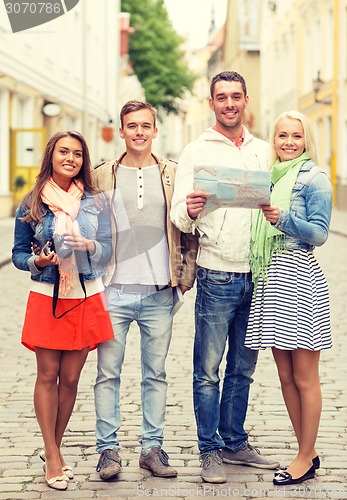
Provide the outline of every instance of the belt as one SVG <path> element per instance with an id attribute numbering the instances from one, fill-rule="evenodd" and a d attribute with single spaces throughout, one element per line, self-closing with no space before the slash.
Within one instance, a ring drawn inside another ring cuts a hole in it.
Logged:
<path id="1" fill-rule="evenodd" d="M 164 286 L 157 285 L 153 285 L 131 284 L 123 284 L 111 283 L 109 286 L 120 290 L 125 293 L 139 294 L 143 295 L 147 295 L 170 288 L 169 284 Z"/>

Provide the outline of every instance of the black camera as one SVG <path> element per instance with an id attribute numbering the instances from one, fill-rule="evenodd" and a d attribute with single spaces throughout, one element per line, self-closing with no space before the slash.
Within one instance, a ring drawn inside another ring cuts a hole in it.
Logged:
<path id="1" fill-rule="evenodd" d="M 70 245 L 66 244 L 65 242 L 65 238 L 66 234 L 60 234 L 54 233 L 53 238 L 54 244 L 53 249 L 51 245 L 51 250 L 54 250 L 57 254 L 60 259 L 64 259 L 69 258 L 72 254 L 73 250 Z"/>
<path id="2" fill-rule="evenodd" d="M 55 251 L 60 259 L 64 259 L 69 258 L 72 254 L 73 250 L 70 246 L 66 244 L 64 240 L 66 234 L 59 235 L 55 233 L 53 236 L 53 241 L 47 241 L 43 248 L 43 252 L 48 256 L 51 252 Z"/>
<path id="3" fill-rule="evenodd" d="M 47 256 L 54 250 L 53 246 L 53 242 L 49 241 L 47 241 L 43 248 L 43 253 Z"/>

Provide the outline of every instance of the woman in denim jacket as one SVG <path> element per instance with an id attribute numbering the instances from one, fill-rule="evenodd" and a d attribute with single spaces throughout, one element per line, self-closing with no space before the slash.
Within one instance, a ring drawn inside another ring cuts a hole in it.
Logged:
<path id="1" fill-rule="evenodd" d="M 90 349 L 96 348 L 97 344 L 113 338 L 113 330 L 105 304 L 102 277 L 102 266 L 110 259 L 112 252 L 110 221 L 105 198 L 92 185 L 90 170 L 91 164 L 88 148 L 85 139 L 77 132 L 58 132 L 49 141 L 45 149 L 42 165 L 34 187 L 25 197 L 17 210 L 12 258 L 14 264 L 17 268 L 31 273 L 31 285 L 22 334 L 22 344 L 35 352 L 37 361 L 37 376 L 34 393 L 34 406 L 44 443 L 44 450 L 39 454 L 44 463 L 45 477 L 49 487 L 60 490 L 67 489 L 68 480 L 73 478 L 72 467 L 65 462 L 60 449 L 63 436 L 74 406 L 80 374 Z"/>
<path id="2" fill-rule="evenodd" d="M 313 477 L 321 464 L 315 449 L 322 404 L 318 367 L 321 350 L 332 347 L 328 289 L 325 277 L 313 253 L 314 247 L 322 245 L 327 240 L 332 208 L 332 186 L 326 174 L 316 166 L 316 150 L 310 125 L 307 118 L 299 112 L 291 111 L 280 114 L 275 122 L 270 140 L 273 156 L 271 206 L 262 206 L 252 228 L 251 256 L 252 274 L 255 287 L 245 344 L 250 349 L 261 349 L 271 347 L 278 371 L 283 396 L 298 442 L 298 454 L 289 466 L 276 473 L 273 482 L 277 485 L 297 484 Z"/>

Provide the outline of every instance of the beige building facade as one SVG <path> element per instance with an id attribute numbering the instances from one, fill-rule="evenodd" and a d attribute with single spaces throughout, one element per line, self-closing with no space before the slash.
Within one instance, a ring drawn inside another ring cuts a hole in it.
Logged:
<path id="1" fill-rule="evenodd" d="M 249 99 L 249 105 L 245 114 L 245 124 L 251 133 L 259 137 L 262 135 L 260 109 L 259 77 L 260 67 L 260 34 L 261 2 L 257 0 L 228 0 L 225 40 L 223 48 L 223 62 L 224 70 L 236 71 L 244 77 L 246 82 Z"/>
<path id="2" fill-rule="evenodd" d="M 346 4 L 344 8 L 345 14 L 343 19 L 340 0 L 295 0 L 291 2 L 263 0 L 261 26 L 261 56 L 259 85 L 261 96 L 262 135 L 267 137 L 272 123 L 276 116 L 285 110 L 296 109 L 308 116 L 313 122 L 318 149 L 320 167 L 327 172 L 333 184 L 335 193 L 334 204 L 339 208 L 347 208 L 342 194 L 346 183 L 344 171 L 343 144 L 346 148 L 346 126 L 343 134 L 338 123 L 343 121 L 341 115 L 343 108 L 341 99 L 345 80 L 341 73 L 342 67 L 339 61 L 341 48 L 345 43 L 342 34 L 346 27 Z"/>
<path id="3" fill-rule="evenodd" d="M 335 126 L 333 129 L 333 143 L 335 147 L 336 157 L 336 206 L 347 211 L 347 0 L 335 0 L 336 5 L 335 26 L 336 25 L 334 58 L 336 70 L 333 89 L 335 97 L 334 104 L 334 115 L 336 118 L 333 122 Z"/>
<path id="4" fill-rule="evenodd" d="M 334 205 L 342 209 L 347 209 L 347 11 L 347 0 L 293 0 L 289 2 L 282 0 L 228 0 L 225 42 L 223 48 L 223 68 L 238 71 L 246 78 L 250 100 L 246 124 L 254 134 L 264 139 L 268 138 L 271 126 L 276 116 L 285 110 L 296 109 L 307 115 L 313 122 L 319 151 L 320 165 L 330 176 L 335 192 Z"/>
<path id="5" fill-rule="evenodd" d="M 94 164 L 102 159 L 114 156 L 115 152 L 114 140 L 107 142 L 103 137 L 103 127 L 115 122 L 117 101 L 119 38 L 118 19 L 121 0 L 103 0 L 102 8 L 95 0 L 83 0 L 72 10 L 45 24 L 13 34 L 5 12 L 1 11 L 0 22 L 0 218 L 12 215 L 20 199 L 32 186 L 39 169 L 43 149 L 48 138 L 58 130 L 78 130 L 86 137 Z"/>

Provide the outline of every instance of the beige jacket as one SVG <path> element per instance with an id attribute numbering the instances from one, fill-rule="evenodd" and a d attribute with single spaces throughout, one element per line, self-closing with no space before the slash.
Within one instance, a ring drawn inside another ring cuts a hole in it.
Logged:
<path id="1" fill-rule="evenodd" d="M 196 235 L 181 233 L 170 220 L 170 212 L 173 193 L 176 170 L 177 164 L 169 160 L 158 158 L 153 155 L 154 159 L 158 162 L 161 174 L 161 178 L 166 204 L 166 233 L 168 242 L 170 274 L 171 278 L 168 284 L 173 287 L 181 284 L 189 287 L 193 286 L 195 278 L 196 261 L 198 249 L 198 240 Z M 113 197 L 115 193 L 116 183 L 116 170 L 125 153 L 117 160 L 113 160 L 105 162 L 95 167 L 92 171 L 92 176 L 94 185 L 103 191 L 106 195 L 111 205 L 112 237 L 113 248 L 116 249 L 116 222 L 114 210 Z M 105 272 L 105 286 L 109 285 L 116 267 L 115 253 L 114 251 L 112 257 Z"/>

